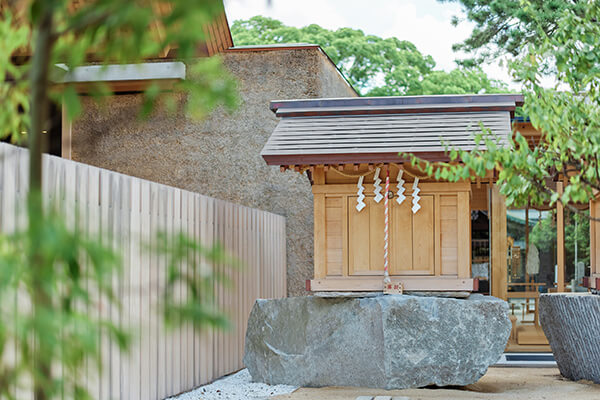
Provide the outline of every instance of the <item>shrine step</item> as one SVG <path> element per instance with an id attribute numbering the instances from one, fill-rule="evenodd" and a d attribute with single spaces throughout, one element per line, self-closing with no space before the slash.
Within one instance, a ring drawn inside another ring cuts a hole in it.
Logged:
<path id="1" fill-rule="evenodd" d="M 533 345 L 547 345 L 548 341 L 541 327 L 535 325 L 533 326 L 521 326 L 517 327 L 517 343 L 520 345 L 524 345 L 528 344 Z"/>
<path id="2" fill-rule="evenodd" d="M 412 400 L 408 397 L 402 396 L 360 396 L 355 399 L 356 400 Z"/>

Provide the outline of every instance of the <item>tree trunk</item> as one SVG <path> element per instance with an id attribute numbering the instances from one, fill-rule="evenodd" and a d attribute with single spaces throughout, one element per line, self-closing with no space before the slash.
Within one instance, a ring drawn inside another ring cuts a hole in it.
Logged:
<path id="1" fill-rule="evenodd" d="M 35 39 L 32 58 L 31 78 L 31 107 L 30 111 L 31 127 L 28 133 L 30 161 L 28 205 L 29 237 L 30 247 L 28 252 L 29 264 L 32 270 L 32 303 L 34 315 L 37 317 L 51 308 L 51 299 L 45 284 L 45 277 L 52 266 L 47 264 L 43 254 L 40 250 L 41 245 L 44 214 L 42 199 L 42 154 L 44 147 L 46 135 L 42 134 L 47 119 L 48 103 L 48 77 L 52 43 L 53 16 L 51 6 L 40 2 L 41 12 L 38 20 L 34 27 Z M 45 339 L 42 331 L 38 325 L 34 331 L 35 335 L 34 366 L 37 372 L 34 376 L 34 399 L 39 400 L 46 400 L 52 383 L 52 375 L 51 362 L 52 349 Z"/>

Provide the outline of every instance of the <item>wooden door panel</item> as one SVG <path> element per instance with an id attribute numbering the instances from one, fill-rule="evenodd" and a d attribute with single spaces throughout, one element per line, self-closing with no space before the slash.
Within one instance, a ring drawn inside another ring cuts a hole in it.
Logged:
<path id="1" fill-rule="evenodd" d="M 417 213 L 413 215 L 412 225 L 413 235 L 413 271 L 425 272 L 429 274 L 434 274 L 434 199 L 432 195 L 423 195 L 419 201 L 421 208 Z"/>
<path id="2" fill-rule="evenodd" d="M 458 248 L 459 244 L 458 239 L 459 235 L 458 228 L 458 200 L 457 195 L 444 195 L 440 196 L 441 207 L 440 208 L 441 215 L 439 217 L 441 230 L 440 234 L 441 238 L 440 243 L 441 249 L 441 275 L 458 275 Z"/>
<path id="3" fill-rule="evenodd" d="M 365 274 L 369 272 L 370 256 L 370 213 L 372 208 L 370 203 L 365 199 L 367 206 L 360 213 L 356 209 L 356 196 L 348 197 L 348 259 L 349 275 Z"/>
<path id="4" fill-rule="evenodd" d="M 327 276 L 343 276 L 343 239 L 344 235 L 342 231 L 343 227 L 343 210 L 342 203 L 345 199 L 341 197 L 326 197 L 325 201 L 326 221 L 326 256 Z"/>
<path id="5" fill-rule="evenodd" d="M 399 275 L 413 270 L 413 240 L 412 215 L 410 197 L 403 202 L 400 206 L 395 200 L 391 201 L 390 224 L 390 275 Z"/>

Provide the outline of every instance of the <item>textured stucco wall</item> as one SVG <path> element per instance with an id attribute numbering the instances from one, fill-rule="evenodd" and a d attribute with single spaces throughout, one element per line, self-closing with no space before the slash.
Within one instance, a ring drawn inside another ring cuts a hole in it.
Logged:
<path id="1" fill-rule="evenodd" d="M 306 177 L 294 172 L 281 173 L 278 167 L 269 167 L 259 155 L 260 151 L 277 123 L 277 119 L 268 106 L 271 100 L 282 99 L 356 96 L 352 90 L 320 50 L 310 49 L 234 52 L 224 54 L 225 64 L 240 81 L 240 94 L 244 104 L 231 115 L 217 110 L 203 122 L 189 120 L 181 113 L 167 115 L 159 110 L 147 120 L 141 122 L 136 117 L 142 98 L 135 94 L 113 96 L 100 107 L 91 98 L 83 98 L 84 115 L 72 125 L 72 159 L 93 165 L 276 213 L 287 216 L 288 295 L 305 295 L 305 280 L 313 277 L 313 208 L 311 188 Z"/>

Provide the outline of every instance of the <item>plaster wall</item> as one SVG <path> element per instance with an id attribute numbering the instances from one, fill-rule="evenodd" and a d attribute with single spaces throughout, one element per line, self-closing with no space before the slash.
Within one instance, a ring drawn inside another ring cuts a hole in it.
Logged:
<path id="1" fill-rule="evenodd" d="M 214 111 L 206 120 L 200 122 L 188 119 L 181 111 L 171 115 L 158 110 L 145 121 L 137 119 L 142 97 L 138 94 L 115 95 L 99 105 L 91 98 L 83 98 L 83 116 L 72 125 L 72 159 L 93 165 L 283 215 L 287 218 L 288 296 L 306 295 L 305 280 L 313 278 L 313 202 L 310 184 L 307 177 L 294 172 L 281 173 L 278 167 L 269 167 L 260 156 L 261 150 L 278 121 L 269 108 L 270 100 L 328 97 L 348 97 L 356 94 L 323 53 L 316 48 L 232 52 L 223 53 L 225 66 L 239 79 L 239 90 L 243 103 L 237 111 L 229 114 L 221 110 Z"/>

